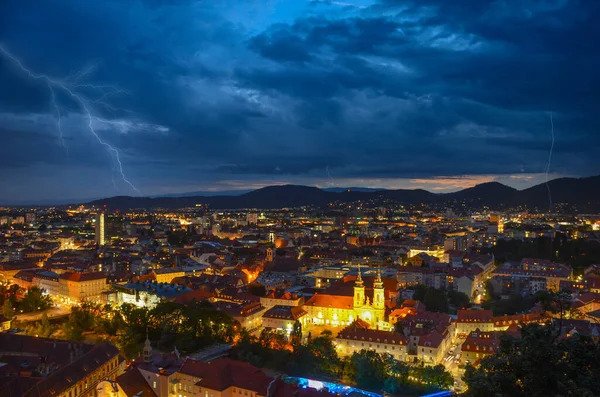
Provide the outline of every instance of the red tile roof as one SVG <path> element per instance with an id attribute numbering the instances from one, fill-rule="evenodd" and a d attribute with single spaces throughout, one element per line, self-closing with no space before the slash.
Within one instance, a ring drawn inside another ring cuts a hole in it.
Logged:
<path id="1" fill-rule="evenodd" d="M 354 301 L 352 296 L 342 296 L 323 294 L 316 294 L 308 300 L 303 306 L 328 307 L 342 309 L 352 309 Z"/>
<path id="2" fill-rule="evenodd" d="M 462 323 L 491 323 L 493 320 L 493 314 L 492 310 L 474 310 L 462 309 L 457 311 L 457 322 Z"/>
<path id="3" fill-rule="evenodd" d="M 355 340 L 360 340 L 391 344 L 407 345 L 408 341 L 404 334 L 397 332 L 392 332 L 380 330 L 368 329 L 358 324 L 354 323 L 340 331 L 336 339 Z"/>
<path id="4" fill-rule="evenodd" d="M 116 381 L 123 390 L 124 393 L 128 396 L 155 397 L 154 391 L 147 382 L 144 377 L 137 368 L 131 368 L 123 374 L 117 377 Z"/>
<path id="5" fill-rule="evenodd" d="M 108 277 L 102 272 L 88 272 L 84 273 L 80 272 L 67 272 L 60 275 L 60 278 L 65 280 L 79 282 L 105 279 Z"/>
<path id="6" fill-rule="evenodd" d="M 247 363 L 226 358 L 220 358 L 208 363 L 194 360 L 187 358 L 184 362 L 179 372 L 201 379 L 195 385 L 205 388 L 217 391 L 224 391 L 231 387 L 239 388 L 256 392 L 262 395 L 266 395 L 267 388 L 272 379 L 266 376 L 259 368 Z"/>
<path id="7" fill-rule="evenodd" d="M 518 325 L 523 324 L 527 324 L 535 322 L 538 323 L 545 321 L 547 319 L 540 313 L 529 313 L 525 314 L 509 315 L 493 317 L 494 326 L 496 327 L 509 326 L 513 324 L 517 324 Z"/>
<path id="8" fill-rule="evenodd" d="M 484 354 L 492 354 L 499 348 L 500 344 L 500 333 L 496 332 L 481 332 L 478 328 L 476 331 L 469 333 L 465 341 L 462 346 L 461 350 L 464 352 L 478 352 Z"/>
<path id="9" fill-rule="evenodd" d="M 118 349 L 110 343 L 105 343 L 92 346 L 86 344 L 9 334 L 0 334 L 0 348 L 2 361 L 19 358 L 20 363 L 26 363 L 30 372 L 34 371 L 42 362 L 55 368 L 54 372 L 44 378 L 28 377 L 10 387 L 19 386 L 20 390 L 16 395 L 23 397 L 53 397 L 59 395 L 110 360 L 118 357 L 119 353 Z M 17 374 L 13 374 L 9 377 L 17 380 L 21 378 Z M 73 359 L 71 363 L 71 355 L 76 352 Z M 22 365 L 18 365 L 17 369 L 22 370 Z M 0 387 L 0 396 L 2 392 Z"/>
<path id="10" fill-rule="evenodd" d="M 195 300 L 199 302 L 202 301 L 207 300 L 213 297 L 214 293 L 205 290 L 199 289 L 198 290 L 194 290 L 186 292 L 174 299 L 174 302 L 182 304 L 186 304 L 191 302 Z"/>
<path id="11" fill-rule="evenodd" d="M 441 344 L 444 338 L 442 334 L 438 330 L 434 329 L 434 330 L 424 335 L 419 338 L 418 345 L 424 347 L 429 347 L 438 348 Z"/>
<path id="12" fill-rule="evenodd" d="M 270 309 L 265 312 L 262 317 L 265 318 L 286 319 L 289 320 L 296 320 L 307 314 L 305 310 L 300 307 L 296 307 L 284 306 L 276 305 Z"/>

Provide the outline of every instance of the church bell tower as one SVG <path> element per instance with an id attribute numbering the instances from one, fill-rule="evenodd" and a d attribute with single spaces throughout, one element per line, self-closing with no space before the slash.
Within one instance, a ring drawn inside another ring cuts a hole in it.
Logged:
<path id="1" fill-rule="evenodd" d="M 364 305 L 365 297 L 365 291 L 364 284 L 362 278 L 360 266 L 360 263 L 358 266 L 358 275 L 354 288 L 354 308 L 358 308 L 363 306 Z"/>
<path id="2" fill-rule="evenodd" d="M 376 279 L 374 283 L 373 306 L 374 309 L 385 309 L 385 295 L 383 281 L 382 282 L 380 267 L 378 267 Z"/>

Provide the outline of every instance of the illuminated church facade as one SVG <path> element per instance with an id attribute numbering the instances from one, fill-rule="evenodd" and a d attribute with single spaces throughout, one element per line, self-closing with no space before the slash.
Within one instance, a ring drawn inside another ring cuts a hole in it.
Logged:
<path id="1" fill-rule="evenodd" d="M 308 325 L 322 325 L 332 327 L 345 327 L 359 319 L 368 324 L 371 329 L 389 329 L 389 324 L 386 320 L 385 293 L 380 271 L 378 270 L 376 279 L 373 286 L 373 296 L 370 300 L 365 293 L 365 287 L 362 278 L 361 272 L 359 266 L 358 275 L 353 290 L 353 296 L 349 296 L 325 294 L 316 294 L 305 303 L 303 307 L 307 314 Z"/>

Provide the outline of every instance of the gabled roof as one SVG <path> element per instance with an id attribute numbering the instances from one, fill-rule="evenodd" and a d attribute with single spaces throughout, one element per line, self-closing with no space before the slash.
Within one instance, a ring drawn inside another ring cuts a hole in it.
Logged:
<path id="1" fill-rule="evenodd" d="M 153 389 L 149 385 L 144 377 L 137 368 L 131 368 L 123 374 L 117 377 L 116 381 L 126 395 L 129 396 L 152 397 L 156 396 Z"/>
<path id="2" fill-rule="evenodd" d="M 457 311 L 457 322 L 462 323 L 489 323 L 493 322 L 493 314 L 492 310 L 474 310 L 462 309 Z"/>
<path id="3" fill-rule="evenodd" d="M 254 391 L 261 395 L 266 395 L 268 386 L 272 379 L 266 376 L 259 368 L 255 367 L 251 364 L 226 358 L 221 358 L 207 363 L 186 358 L 179 372 L 201 379 L 195 385 L 217 391 L 223 391 L 233 387 Z"/>
<path id="4" fill-rule="evenodd" d="M 397 332 L 393 332 L 371 329 L 366 328 L 359 323 L 353 323 L 340 331 L 336 339 L 352 340 L 356 340 L 386 344 L 407 345 L 408 341 L 404 334 Z"/>
<path id="5" fill-rule="evenodd" d="M 60 278 L 65 280 L 77 282 L 91 281 L 96 280 L 106 279 L 108 277 L 102 272 L 88 272 L 84 273 L 80 272 L 67 272 L 60 275 Z"/>
<path id="6" fill-rule="evenodd" d="M 281 306 L 277 305 L 266 311 L 263 315 L 263 318 L 270 318 L 292 320 L 296 320 L 307 314 L 305 310 L 300 307 Z"/>
<path id="7" fill-rule="evenodd" d="M 353 309 L 354 300 L 353 296 L 343 296 L 323 294 L 316 294 L 306 302 L 305 302 L 304 306 L 309 306 L 330 308 L 347 309 Z"/>

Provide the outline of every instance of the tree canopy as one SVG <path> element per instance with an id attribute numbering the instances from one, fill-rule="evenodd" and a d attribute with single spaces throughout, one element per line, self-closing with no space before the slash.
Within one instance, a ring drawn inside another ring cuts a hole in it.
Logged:
<path id="1" fill-rule="evenodd" d="M 568 397 L 597 396 L 600 389 L 600 347 L 589 337 L 578 335 L 562 339 L 558 337 L 559 331 L 554 327 L 532 324 L 522 328 L 522 339 L 504 336 L 497 353 L 482 359 L 479 368 L 468 366 L 464 375 L 464 379 L 469 388 L 464 397 L 510 396 L 515 397 L 540 397 L 563 396 Z"/>

